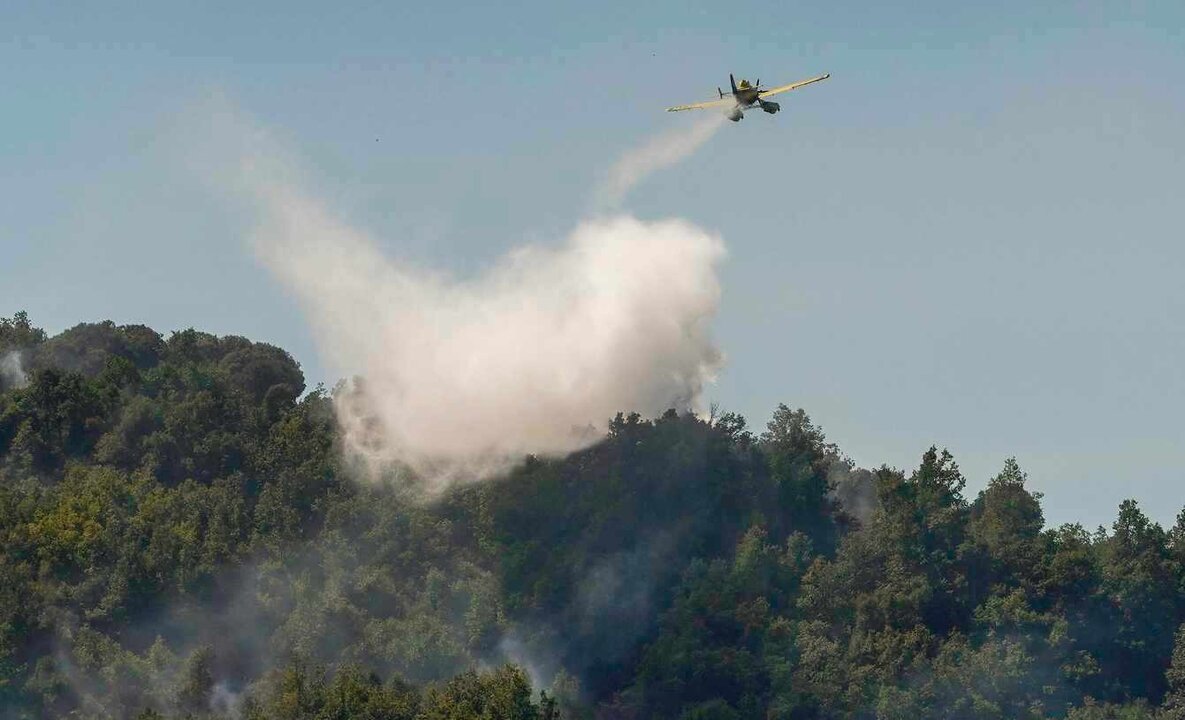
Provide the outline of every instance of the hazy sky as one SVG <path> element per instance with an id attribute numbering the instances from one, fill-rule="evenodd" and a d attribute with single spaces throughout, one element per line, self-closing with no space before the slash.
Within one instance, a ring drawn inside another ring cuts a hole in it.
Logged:
<path id="1" fill-rule="evenodd" d="M 857 463 L 912 468 L 930 443 L 950 448 L 976 491 L 1013 454 L 1045 497 L 1047 520 L 1110 524 L 1120 499 L 1135 496 L 1156 519 L 1168 524 L 1185 502 L 1185 231 L 1185 3 L 1085 0 L 1077 2 L 885 3 L 427 3 L 157 3 L 11 3 L 0 11 L 0 316 L 23 308 L 51 333 L 88 319 L 146 323 L 163 332 L 190 327 L 273 342 L 293 351 L 311 380 L 330 383 L 299 308 L 244 247 L 246 219 L 195 177 L 179 126 L 200 124 L 214 94 L 254 117 L 304 159 L 323 196 L 346 218 L 383 239 L 386 252 L 460 275 L 473 273 L 521 242 L 559 240 L 587 211 L 596 182 L 622 152 L 690 119 L 661 112 L 668 105 L 712 98 L 729 73 L 776 84 L 830 71 L 833 79 L 786 97 L 777 117 L 756 113 L 722 130 L 697 155 L 639 187 L 626 206 L 642 218 L 679 216 L 722 234 L 729 249 L 716 334 L 729 362 L 708 397 L 762 427 L 778 401 L 804 408 Z"/>

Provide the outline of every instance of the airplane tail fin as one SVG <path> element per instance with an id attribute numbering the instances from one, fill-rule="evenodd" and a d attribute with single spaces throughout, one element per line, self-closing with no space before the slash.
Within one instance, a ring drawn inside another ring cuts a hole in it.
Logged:
<path id="1" fill-rule="evenodd" d="M 737 93 L 737 88 L 736 83 L 734 77 L 732 73 L 730 73 L 730 83 L 733 94 Z"/>
<path id="2" fill-rule="evenodd" d="M 724 96 L 724 95 L 721 88 L 719 86 L 718 89 L 718 94 L 721 100 Z"/>

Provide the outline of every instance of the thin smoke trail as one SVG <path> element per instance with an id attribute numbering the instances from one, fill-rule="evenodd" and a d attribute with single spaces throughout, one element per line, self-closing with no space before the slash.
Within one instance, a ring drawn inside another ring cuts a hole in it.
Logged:
<path id="1" fill-rule="evenodd" d="M 626 153 L 611 166 L 595 195 L 595 204 L 598 209 L 611 211 L 618 209 L 631 191 L 654 173 L 672 166 L 693 154 L 715 135 L 725 122 L 724 115 L 712 112 L 688 127 L 675 128 L 659 134 L 638 147 Z"/>

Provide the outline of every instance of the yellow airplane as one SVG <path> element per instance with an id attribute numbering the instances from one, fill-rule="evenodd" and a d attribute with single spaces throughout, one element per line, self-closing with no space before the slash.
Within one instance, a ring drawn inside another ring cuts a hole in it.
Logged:
<path id="1" fill-rule="evenodd" d="M 830 73 L 782 86 L 761 90 L 759 80 L 751 86 L 747 80 L 742 79 L 738 84 L 730 73 L 730 84 L 733 91 L 726 94 L 718 87 L 719 100 L 671 107 L 666 110 L 670 112 L 717 107 L 727 107 L 726 116 L 734 122 L 743 119 L 743 111 L 752 108 L 755 104 L 770 115 L 780 111 L 780 105 L 765 98 L 830 78 Z"/>

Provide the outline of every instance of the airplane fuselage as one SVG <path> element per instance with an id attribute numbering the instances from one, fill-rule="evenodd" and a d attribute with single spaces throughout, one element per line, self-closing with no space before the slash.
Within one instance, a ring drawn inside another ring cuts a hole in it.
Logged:
<path id="1" fill-rule="evenodd" d="M 726 117 L 735 122 L 740 120 L 745 116 L 743 111 L 758 107 L 770 114 L 776 113 L 780 108 L 780 104 L 761 99 L 761 91 L 756 87 L 744 87 L 733 90 L 732 95 L 735 101 L 735 105 L 725 113 Z"/>
<path id="2" fill-rule="evenodd" d="M 743 118 L 745 110 L 758 106 L 766 112 L 772 114 L 777 112 L 781 108 L 777 103 L 765 101 L 761 99 L 760 81 L 751 86 L 746 80 L 742 80 L 738 87 L 734 77 L 730 73 L 730 85 L 732 92 L 730 93 L 736 104 L 725 113 L 726 117 L 735 122 Z"/>
<path id="3" fill-rule="evenodd" d="M 747 109 L 756 103 L 759 98 L 759 90 L 755 88 L 751 89 L 739 89 L 734 93 L 734 97 L 737 101 L 737 105 L 743 109 Z"/>

